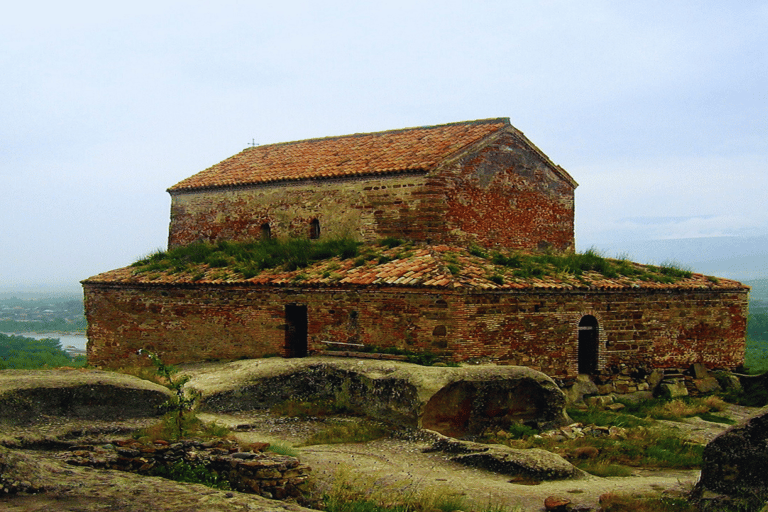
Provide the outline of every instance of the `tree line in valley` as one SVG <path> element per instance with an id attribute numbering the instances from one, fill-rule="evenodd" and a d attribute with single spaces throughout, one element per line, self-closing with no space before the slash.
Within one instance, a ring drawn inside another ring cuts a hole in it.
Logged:
<path id="1" fill-rule="evenodd" d="M 86 365 L 86 357 L 82 355 L 73 358 L 67 352 L 63 350 L 58 339 L 48 338 L 38 340 L 22 336 L 0 334 L 0 369 L 33 369 L 54 368 L 66 366 L 73 367 L 81 367 Z"/>

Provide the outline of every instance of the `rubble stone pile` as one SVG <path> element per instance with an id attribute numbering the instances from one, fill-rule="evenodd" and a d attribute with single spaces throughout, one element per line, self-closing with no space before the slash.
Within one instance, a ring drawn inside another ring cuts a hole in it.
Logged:
<path id="1" fill-rule="evenodd" d="M 180 461 L 194 467 L 202 466 L 228 482 L 232 490 L 255 494 L 274 499 L 282 499 L 299 496 L 308 489 L 308 478 L 311 468 L 300 463 L 297 458 L 263 451 L 270 445 L 265 443 L 250 445 L 242 449 L 237 443 L 225 440 L 203 441 L 185 440 L 174 443 L 158 440 L 151 443 L 146 443 L 130 439 L 99 446 L 87 445 L 73 447 L 71 451 L 61 452 L 60 457 L 73 465 L 124 471 L 149 475 L 161 473 L 160 468 L 169 469 Z"/>

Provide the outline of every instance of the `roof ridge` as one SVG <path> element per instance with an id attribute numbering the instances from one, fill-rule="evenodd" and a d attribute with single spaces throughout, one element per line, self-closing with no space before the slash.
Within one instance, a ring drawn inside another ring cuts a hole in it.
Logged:
<path id="1" fill-rule="evenodd" d="M 498 118 L 491 118 L 431 125 L 426 125 L 400 128 L 369 132 L 356 132 L 349 134 L 336 135 L 321 137 L 316 137 L 271 143 L 262 145 L 245 147 L 242 152 L 277 146 L 288 145 L 307 142 L 315 142 L 336 140 L 340 139 L 376 135 L 387 135 L 425 129 L 424 130 L 444 128 L 449 126 L 495 124 L 503 124 L 511 126 L 509 117 L 500 117 Z"/>
<path id="2" fill-rule="evenodd" d="M 354 177 L 387 174 L 417 170 L 430 171 L 447 157 L 495 133 L 501 133 L 511 126 L 508 118 L 494 118 L 437 125 L 395 129 L 376 132 L 350 134 L 267 144 L 248 148 L 177 183 L 166 190 L 170 193 L 207 189 L 262 184 L 306 179 Z"/>

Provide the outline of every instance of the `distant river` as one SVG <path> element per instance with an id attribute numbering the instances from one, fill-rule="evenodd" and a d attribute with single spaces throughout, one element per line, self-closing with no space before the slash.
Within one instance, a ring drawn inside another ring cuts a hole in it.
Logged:
<path id="1" fill-rule="evenodd" d="M 17 335 L 37 339 L 50 338 L 59 339 L 62 348 L 71 345 L 77 348 L 84 350 L 86 349 L 87 337 L 83 334 L 62 334 L 53 332 L 55 333 L 2 333 L 8 335 Z"/>

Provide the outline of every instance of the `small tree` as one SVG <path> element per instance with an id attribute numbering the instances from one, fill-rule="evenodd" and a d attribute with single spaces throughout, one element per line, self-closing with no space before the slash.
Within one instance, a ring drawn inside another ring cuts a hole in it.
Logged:
<path id="1" fill-rule="evenodd" d="M 141 349 L 138 354 L 145 354 L 156 368 L 157 374 L 167 379 L 168 383 L 167 387 L 173 391 L 175 394 L 160 406 L 173 416 L 174 427 L 175 431 L 173 437 L 177 439 L 185 437 L 185 431 L 184 427 L 186 414 L 191 412 L 197 397 L 195 394 L 188 395 L 183 391 L 183 386 L 189 381 L 190 377 L 185 375 L 178 378 L 174 379 L 173 375 L 178 372 L 178 369 L 170 365 L 166 365 L 157 354 Z"/>

